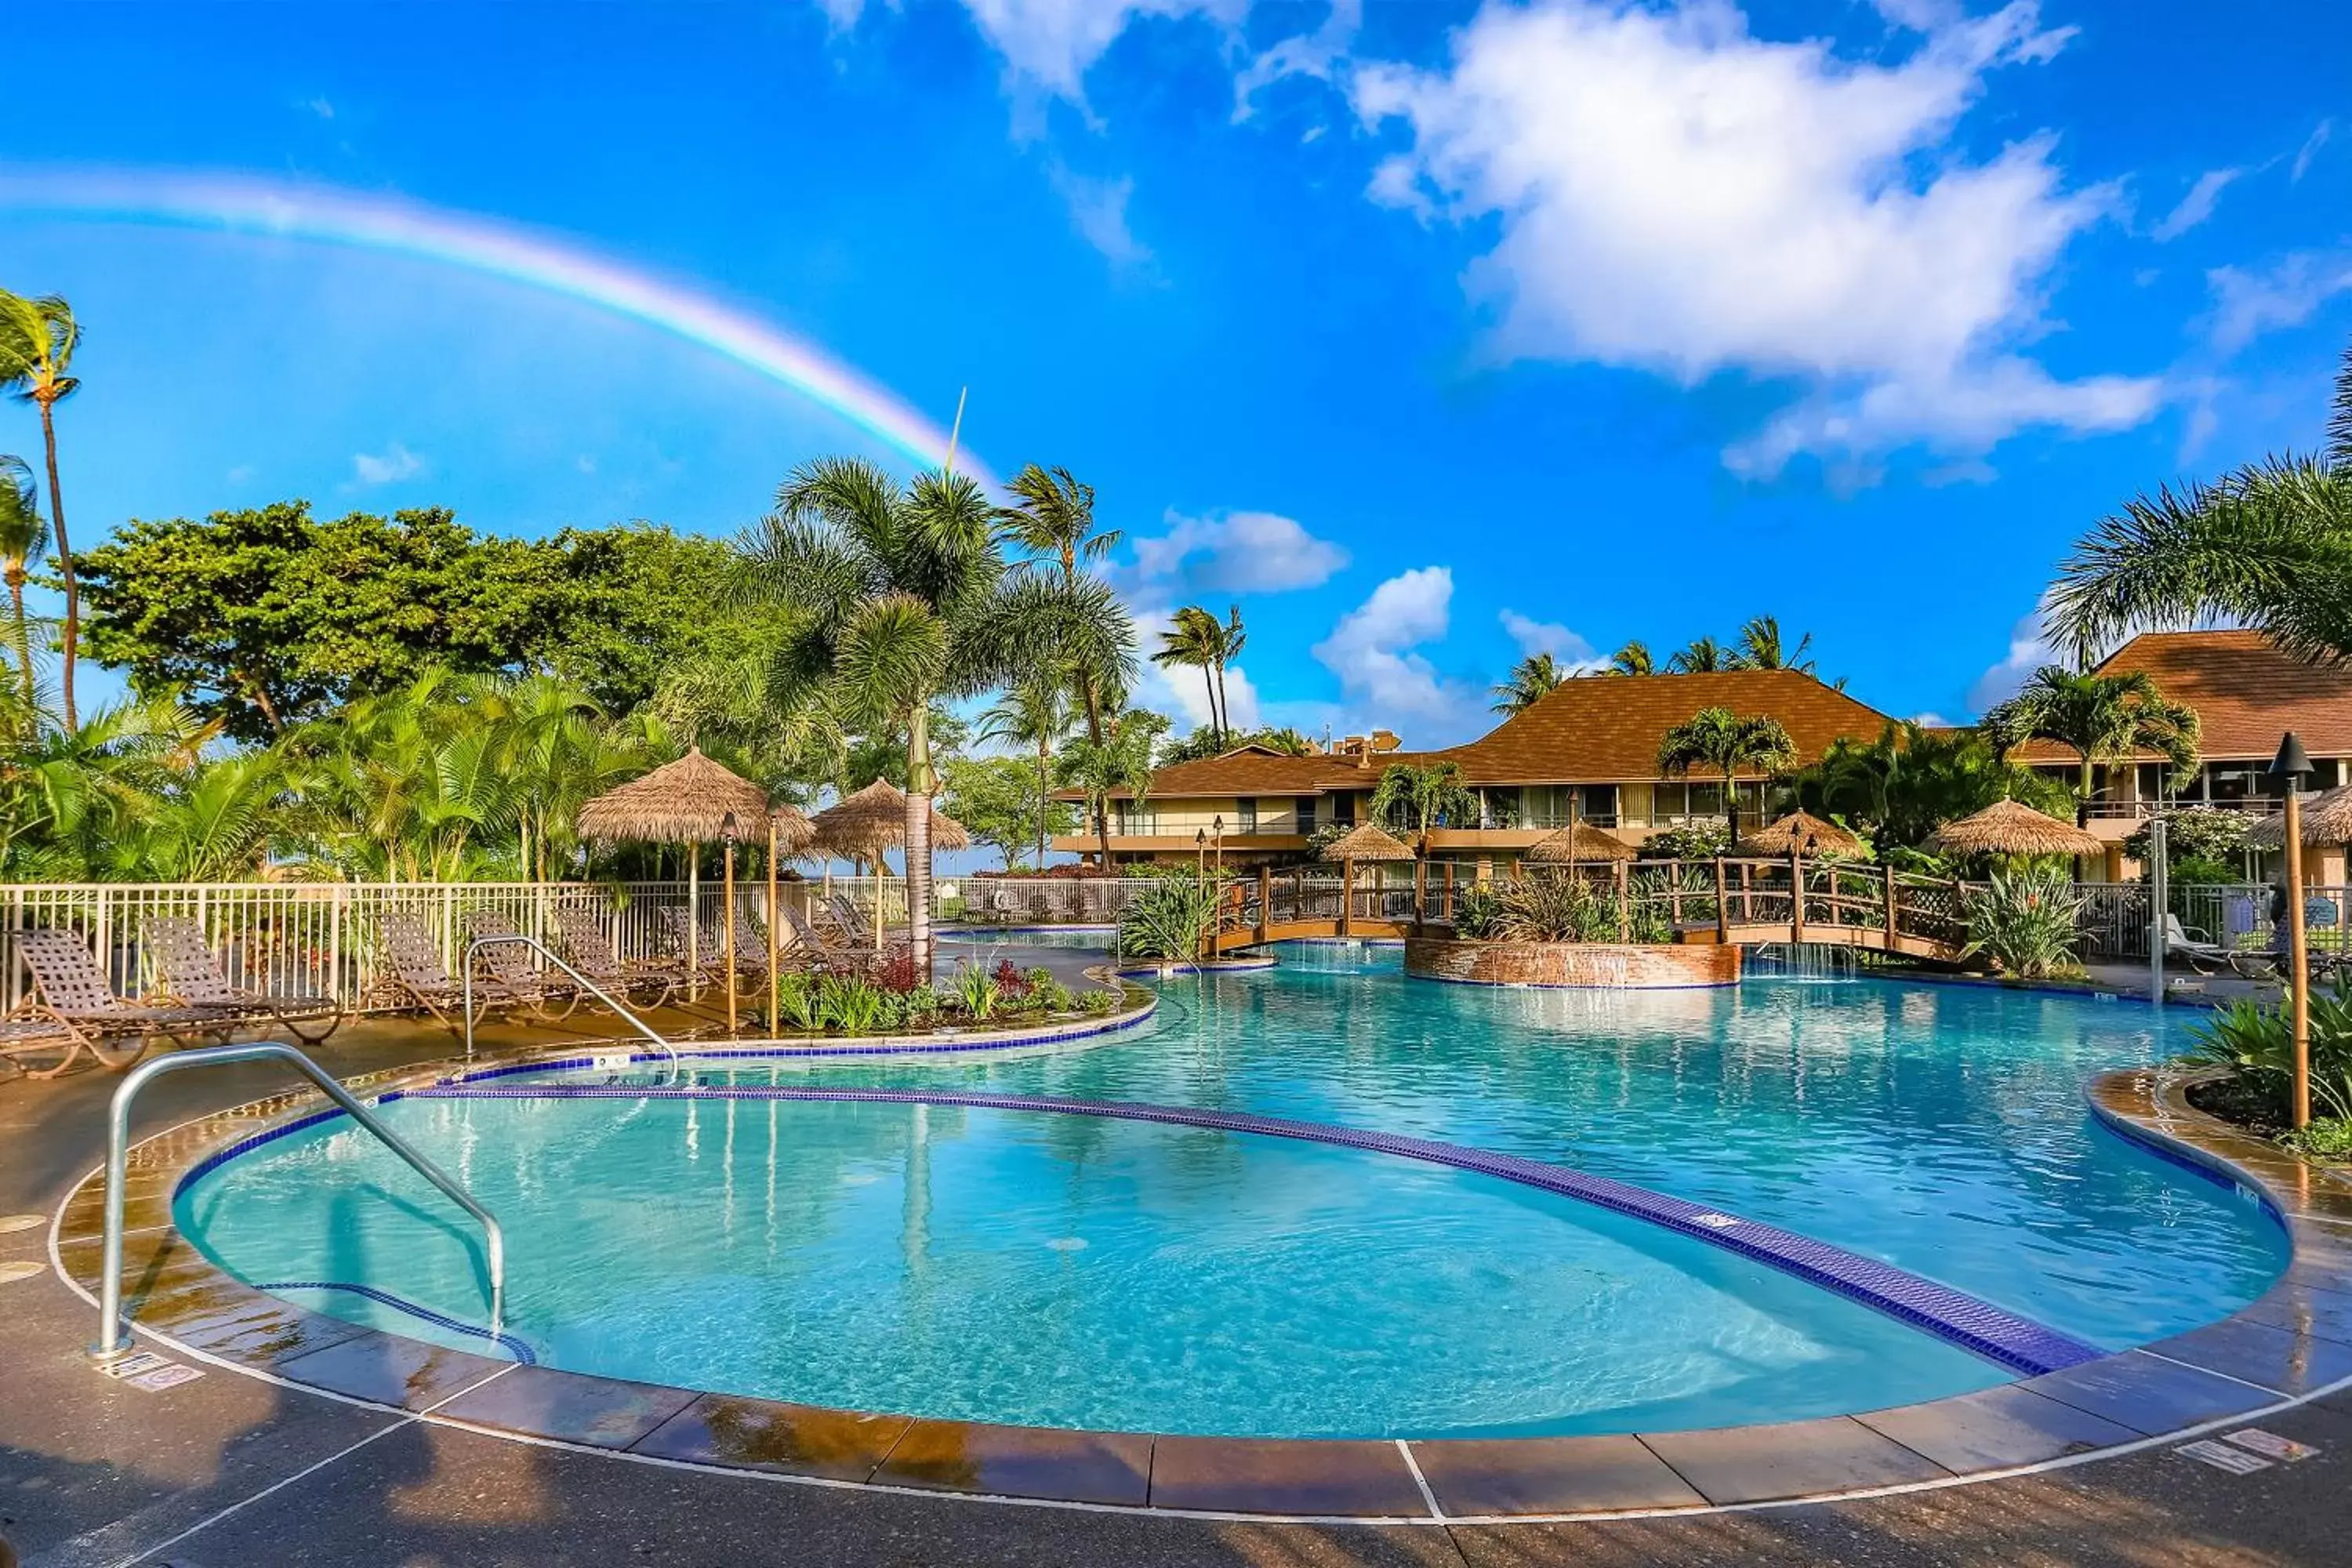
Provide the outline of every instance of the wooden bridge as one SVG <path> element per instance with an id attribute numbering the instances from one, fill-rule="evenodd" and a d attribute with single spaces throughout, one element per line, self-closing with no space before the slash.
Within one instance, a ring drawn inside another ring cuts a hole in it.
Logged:
<path id="1" fill-rule="evenodd" d="M 1693 943 L 1842 945 L 1950 963 L 1958 961 L 1965 938 L 1963 884 L 1850 862 L 1729 857 L 1700 861 L 1664 861 L 1538 870 L 1537 875 L 1582 875 L 1605 899 L 1614 892 L 1622 941 L 1632 941 L 1636 928 L 1669 931 L 1673 942 Z M 1218 955 L 1288 939 L 1401 938 L 1414 925 L 1416 901 L 1428 923 L 1449 924 L 1465 888 L 1451 862 L 1440 862 L 1436 879 L 1416 865 L 1417 886 L 1353 885 L 1339 873 L 1318 868 L 1264 869 L 1228 889 L 1213 942 Z"/>

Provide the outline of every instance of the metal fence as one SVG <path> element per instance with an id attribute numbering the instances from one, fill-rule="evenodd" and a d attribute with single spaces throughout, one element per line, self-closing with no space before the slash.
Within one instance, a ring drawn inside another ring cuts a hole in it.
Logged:
<path id="1" fill-rule="evenodd" d="M 2266 883 L 2177 885 L 2168 889 L 2168 910 L 2179 919 L 2185 935 L 2237 951 L 2274 952 L 2280 941 L 2271 913 L 2275 889 Z M 2085 883 L 2080 887 L 2087 900 L 2078 926 L 2083 934 L 2083 957 L 2135 961 L 2147 957 L 2149 888 L 2144 883 Z M 2312 948 L 2332 952 L 2352 951 L 2352 888 L 2308 886 L 2305 889 L 2307 937 Z"/>
<path id="2" fill-rule="evenodd" d="M 1129 902 L 1142 891 L 1163 882 L 1164 878 L 1000 878 L 982 876 L 951 879 L 952 894 L 943 883 L 939 906 L 940 918 L 978 924 L 1008 925 L 1087 925 L 1116 923 Z"/>

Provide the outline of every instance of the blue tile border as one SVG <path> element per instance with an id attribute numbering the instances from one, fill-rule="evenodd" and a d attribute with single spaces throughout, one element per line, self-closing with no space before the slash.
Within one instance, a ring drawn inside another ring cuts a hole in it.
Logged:
<path id="1" fill-rule="evenodd" d="M 1217 1130 L 1316 1142 L 1419 1160 L 1506 1180 L 1611 1210 L 1769 1265 L 2030 1377 L 2100 1358 L 2107 1352 L 1944 1285 L 1821 1241 L 1638 1186 L 1523 1158 L 1408 1136 L 1255 1115 L 1139 1103 L 907 1089 L 741 1087 L 649 1088 L 614 1085 L 544 1085 L 485 1088 L 456 1084 L 409 1090 L 414 1099 L 605 1100 L 692 1099 L 917 1104 L 1076 1115 Z"/>

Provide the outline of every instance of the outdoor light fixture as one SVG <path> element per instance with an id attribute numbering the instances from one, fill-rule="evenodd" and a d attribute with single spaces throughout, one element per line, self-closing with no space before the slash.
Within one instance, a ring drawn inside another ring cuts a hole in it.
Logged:
<path id="1" fill-rule="evenodd" d="M 2312 766 L 2296 733 L 2287 731 L 2269 769 L 2284 797 L 2284 877 L 2287 932 L 2288 989 L 2292 1010 L 2293 1065 L 2292 1124 L 2298 1129 L 2310 1121 L 2309 1007 L 2306 929 L 2302 867 L 2301 787 Z"/>

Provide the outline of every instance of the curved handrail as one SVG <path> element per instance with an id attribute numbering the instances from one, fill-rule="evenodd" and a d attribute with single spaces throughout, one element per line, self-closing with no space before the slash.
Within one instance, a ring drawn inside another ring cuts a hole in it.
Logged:
<path id="1" fill-rule="evenodd" d="M 463 969 L 463 1002 L 465 1048 L 469 1062 L 474 1055 L 475 1010 L 473 1005 L 474 954 L 485 947 L 496 945 L 524 945 L 536 951 L 583 989 L 596 996 L 639 1034 L 661 1048 L 670 1058 L 673 1082 L 682 1070 L 682 1061 L 674 1043 L 652 1028 L 598 984 L 587 978 L 539 939 L 519 933 L 499 933 L 471 939 L 465 952 Z"/>
<path id="2" fill-rule="evenodd" d="M 122 1316 L 121 1276 L 130 1110 L 139 1092 L 156 1077 L 184 1068 L 251 1060 L 283 1060 L 309 1079 L 340 1108 L 482 1225 L 487 1235 L 491 1289 L 491 1331 L 499 1331 L 502 1318 L 504 1258 L 503 1232 L 495 1216 L 447 1173 L 399 1136 L 307 1055 L 289 1046 L 270 1041 L 184 1050 L 149 1061 L 131 1072 L 114 1093 L 110 1105 L 100 1310 L 100 1336 L 89 1353 L 108 1362 L 128 1353 L 133 1342 Z"/>

